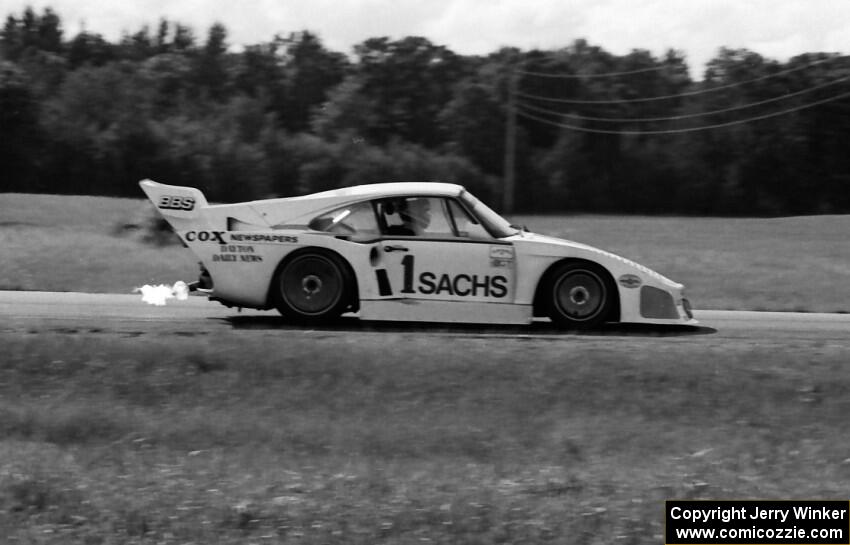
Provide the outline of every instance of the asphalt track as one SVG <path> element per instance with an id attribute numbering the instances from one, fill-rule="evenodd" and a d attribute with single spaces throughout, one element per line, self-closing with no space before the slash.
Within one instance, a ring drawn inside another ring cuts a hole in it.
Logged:
<path id="1" fill-rule="evenodd" d="M 205 297 L 195 296 L 183 301 L 171 300 L 164 306 L 153 306 L 142 302 L 140 294 L 98 294 L 62 292 L 0 291 L 0 332 L 40 332 L 149 333 L 166 332 L 189 335 L 200 333 L 207 334 L 244 329 L 251 330 L 316 331 L 315 327 L 308 328 L 289 323 L 273 311 L 238 310 L 207 301 Z M 548 321 L 540 320 L 526 327 L 378 322 L 363 322 L 352 316 L 345 316 L 335 323 L 319 329 L 328 333 L 349 334 L 355 332 L 410 332 L 425 335 L 466 335 L 504 337 L 521 337 L 604 336 L 701 338 L 704 343 L 707 336 L 721 342 L 725 339 L 819 339 L 850 340 L 850 314 L 695 310 L 698 326 L 655 326 L 628 324 L 609 324 L 591 332 L 565 332 L 555 329 Z"/>

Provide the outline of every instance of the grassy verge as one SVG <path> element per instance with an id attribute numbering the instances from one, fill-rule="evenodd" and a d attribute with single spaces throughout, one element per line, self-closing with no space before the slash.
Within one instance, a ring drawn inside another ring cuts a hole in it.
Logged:
<path id="1" fill-rule="evenodd" d="M 634 260 L 686 285 L 688 293 L 697 308 L 708 309 L 850 312 L 850 304 L 838 295 L 850 280 L 850 262 L 847 258 L 845 234 L 850 230 L 850 216 L 827 216 L 766 219 L 560 216 L 515 217 L 517 222 L 537 231 L 598 246 Z"/>
<path id="2" fill-rule="evenodd" d="M 764 219 L 669 218 L 570 216 L 513 217 L 533 230 L 595 245 L 632 259 L 685 284 L 697 309 L 788 310 L 834 312 L 850 311 L 846 299 L 835 296 L 850 280 L 844 233 L 850 232 L 850 216 L 834 216 Z M 194 280 L 198 272 L 193 254 L 178 245 L 159 247 L 144 243 L 138 233 L 121 226 L 139 223 L 146 213 L 146 203 L 140 200 L 88 197 L 0 194 L 0 245 L 4 250 L 4 259 L 0 261 L 0 289 L 48 290 L 125 293 L 145 283 L 172 283 L 179 279 Z"/>
<path id="3" fill-rule="evenodd" d="M 148 204 L 143 200 L 71 196 L 0 194 L 0 246 L 4 251 L 4 259 L 0 261 L 0 289 L 126 293 L 143 284 L 172 283 L 178 279 L 193 280 L 197 277 L 197 266 L 191 253 L 179 245 L 157 246 L 144 242 L 142 233 L 130 226 L 142 224 L 149 214 Z"/>
<path id="4" fill-rule="evenodd" d="M 251 543 L 290 541 L 309 543 L 613 543 L 659 543 L 664 499 L 844 497 L 850 473 L 847 412 L 846 345 L 832 340 L 728 340 L 719 346 L 707 338 L 629 338 L 615 344 L 604 338 L 576 337 L 531 343 L 521 338 L 425 337 L 411 333 L 362 334 L 356 342 L 344 335 L 240 332 L 207 338 L 22 335 L 0 334 L 5 353 L 0 370 L 0 534 L 27 543 Z"/>

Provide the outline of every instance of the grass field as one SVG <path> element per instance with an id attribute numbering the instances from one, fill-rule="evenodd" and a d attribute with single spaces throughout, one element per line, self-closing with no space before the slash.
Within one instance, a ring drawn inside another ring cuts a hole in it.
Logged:
<path id="1" fill-rule="evenodd" d="M 0 534 L 8 543 L 81 544 L 122 543 L 337 543 L 341 544 L 414 543 L 661 543 L 665 499 L 845 499 L 850 478 L 850 400 L 844 340 L 733 339 L 718 343 L 709 336 L 660 338 L 555 337 L 543 343 L 521 338 L 434 337 L 413 333 L 363 333 L 356 339 L 330 332 L 242 330 L 214 336 L 0 333 L 4 354 L 0 366 Z"/>
<path id="2" fill-rule="evenodd" d="M 533 230 L 598 246 L 646 265 L 685 285 L 696 308 L 706 309 L 850 312 L 850 299 L 845 287 L 850 281 L 850 256 L 847 245 L 847 234 L 850 230 L 850 216 L 826 216 L 759 219 L 723 218 L 588 217 L 539 216 L 514 218 Z"/>
<path id="3" fill-rule="evenodd" d="M 850 232 L 850 216 L 832 216 L 762 219 L 671 218 L 569 216 L 538 216 L 511 218 L 533 230 L 599 246 L 649 266 L 687 286 L 687 292 L 697 309 L 791 310 L 837 312 L 850 311 L 846 287 L 850 282 L 850 260 L 847 252 L 846 233 Z M 124 224 L 141 222 L 147 215 L 147 204 L 141 200 L 88 197 L 0 194 L 0 246 L 4 254 L 0 264 L 0 289 L 47 290 L 126 293 L 146 283 L 172 283 L 178 279 L 193 280 L 197 275 L 197 266 L 191 253 L 178 245 L 160 247 L 142 242 L 140 233 L 119 229 Z"/>
<path id="4" fill-rule="evenodd" d="M 53 329 L 2 323 L 0 332 L 0 543 L 60 545 L 152 544 L 488 544 L 493 543 L 662 544 L 664 499 L 843 499 L 850 484 L 850 376 L 846 372 L 848 342 L 836 333 L 804 338 L 766 334 L 758 341 L 732 335 L 498 337 L 405 330 L 348 334 L 336 330 L 244 329 L 205 333 Z M 845 217 L 748 220 L 580 217 L 514 218 L 535 230 L 595 244 L 634 259 L 687 284 L 699 308 L 848 310 L 842 295 L 848 274 L 843 237 L 850 223 Z M 137 285 L 194 278 L 196 264 L 181 246 L 155 247 L 121 225 L 141 223 L 147 214 L 141 200 L 0 194 L 0 288 L 126 293 Z"/>
<path id="5" fill-rule="evenodd" d="M 141 200 L 69 196 L 0 194 L 0 246 L 5 254 L 0 264 L 0 289 L 128 293 L 135 287 L 150 283 L 172 283 L 179 279 L 196 279 L 197 266 L 192 255 L 179 244 L 161 247 L 143 242 L 141 232 L 121 229 L 127 223 L 142 223 L 148 216 L 148 204 Z"/>

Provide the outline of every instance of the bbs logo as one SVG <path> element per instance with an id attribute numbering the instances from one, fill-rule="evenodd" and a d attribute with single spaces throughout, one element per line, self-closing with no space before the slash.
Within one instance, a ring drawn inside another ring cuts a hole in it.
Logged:
<path id="1" fill-rule="evenodd" d="M 195 199 L 192 197 L 177 196 L 163 195 L 159 200 L 157 206 L 161 209 L 165 209 L 189 211 L 193 210 L 195 203 Z"/>

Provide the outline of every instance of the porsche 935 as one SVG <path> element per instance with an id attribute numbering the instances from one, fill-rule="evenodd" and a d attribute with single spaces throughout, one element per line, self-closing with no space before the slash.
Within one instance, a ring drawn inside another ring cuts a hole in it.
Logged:
<path id="1" fill-rule="evenodd" d="M 605 322 L 672 324 L 696 324 L 682 285 L 630 260 L 584 244 L 529 232 L 514 226 L 459 185 L 443 183 L 384 183 L 355 186 L 302 196 L 228 204 L 209 204 L 200 189 L 141 181 L 141 188 L 182 240 L 201 262 L 201 277 L 192 285 L 223 305 L 274 310 L 295 321 L 309 323 L 328 321 L 350 311 L 367 320 L 527 324 L 537 317 L 547 317 L 564 329 L 590 328 Z"/>

